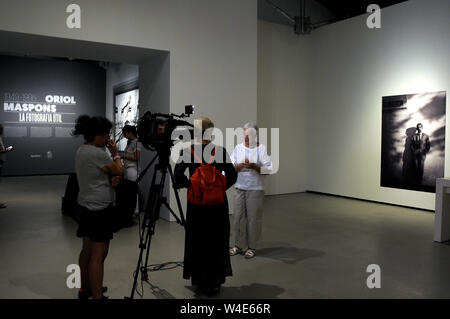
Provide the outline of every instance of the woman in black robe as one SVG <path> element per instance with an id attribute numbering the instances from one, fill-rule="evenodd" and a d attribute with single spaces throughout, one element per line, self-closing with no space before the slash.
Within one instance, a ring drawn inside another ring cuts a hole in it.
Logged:
<path id="1" fill-rule="evenodd" d="M 222 205 L 208 206 L 197 205 L 188 201 L 187 205 L 185 235 L 185 249 L 183 279 L 191 279 L 193 286 L 197 286 L 200 291 L 209 296 L 216 294 L 220 291 L 220 285 L 225 282 L 225 277 L 232 275 L 229 250 L 230 227 L 228 201 L 225 194 L 225 201 Z M 215 149 L 215 155 L 211 165 L 215 166 L 218 171 L 224 173 L 227 181 L 226 188 L 230 188 L 236 181 L 237 174 L 225 148 L 211 144 L 209 140 L 202 140 L 201 144 L 194 145 L 193 149 L 204 164 L 208 163 L 211 155 Z M 189 178 L 200 165 L 189 148 L 183 150 L 181 155 L 184 160 L 176 165 L 174 171 L 176 188 L 189 187 L 190 181 L 185 175 L 185 170 L 189 168 Z M 208 118 L 202 118 L 202 131 L 214 126 Z"/>

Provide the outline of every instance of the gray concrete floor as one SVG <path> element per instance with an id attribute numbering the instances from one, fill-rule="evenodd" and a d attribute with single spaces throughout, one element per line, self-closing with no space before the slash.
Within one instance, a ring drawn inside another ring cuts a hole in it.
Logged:
<path id="1" fill-rule="evenodd" d="M 246 260 L 241 256 L 232 257 L 233 277 L 228 279 L 219 298 L 450 298 L 450 245 L 433 243 L 433 232 L 434 214 L 429 212 L 322 195 L 306 193 L 266 197 L 263 236 L 257 255 L 253 260 Z M 0 184 L 0 199 L 8 202 L 9 208 L 0 210 L 0 298 L 75 298 L 77 292 L 66 287 L 66 265 L 77 263 L 81 242 L 75 235 L 77 225 L 72 219 L 61 215 L 60 208 L 67 176 L 37 177 L 3 178 Z M 108 295 L 112 298 L 122 298 L 130 293 L 132 278 L 138 255 L 138 227 L 121 230 L 112 242 L 105 268 L 105 283 L 109 288 Z M 183 261 L 184 231 L 178 224 L 159 220 L 151 249 L 150 263 L 155 264 L 170 261 Z M 150 281 L 176 298 L 198 298 L 192 290 L 189 281 L 182 279 L 182 268 L 150 273 Z M 369 264 L 378 264 L 381 268 L 381 289 L 369 290 L 366 285 L 367 276 L 366 269 Z M 149 286 L 145 286 L 145 298 L 156 299 Z"/>

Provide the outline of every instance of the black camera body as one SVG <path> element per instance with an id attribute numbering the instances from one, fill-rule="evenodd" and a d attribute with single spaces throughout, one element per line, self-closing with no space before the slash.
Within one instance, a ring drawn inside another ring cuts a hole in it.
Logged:
<path id="1" fill-rule="evenodd" d="M 184 126 L 193 127 L 193 125 L 188 122 L 180 119 L 188 117 L 193 114 L 195 106 L 191 105 L 185 105 L 185 113 L 178 115 L 146 112 L 138 121 L 137 128 L 138 139 L 145 148 L 154 151 L 159 151 L 162 149 L 168 150 L 173 146 L 175 141 L 172 138 L 172 133 L 177 127 Z M 190 135 L 193 136 L 193 130 Z"/>

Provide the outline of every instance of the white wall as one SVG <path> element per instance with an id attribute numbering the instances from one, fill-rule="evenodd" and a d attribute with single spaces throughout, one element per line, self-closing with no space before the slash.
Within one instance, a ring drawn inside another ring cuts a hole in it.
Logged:
<path id="1" fill-rule="evenodd" d="M 450 94 L 450 27 L 449 23 L 450 0 L 412 0 L 382 10 L 382 28 L 378 30 L 369 30 L 366 26 L 367 15 L 358 17 L 324 27 L 315 31 L 312 36 L 308 126 L 309 140 L 309 166 L 308 190 L 434 210 L 435 194 L 386 188 L 380 187 L 381 136 L 381 97 L 385 96 L 425 92 L 446 91 Z M 449 143 L 449 130 L 446 132 L 446 167 L 445 174 L 447 177 L 450 160 Z M 450 109 L 447 101 L 447 115 Z"/>
<path id="2" fill-rule="evenodd" d="M 266 179 L 267 194 L 276 194 L 308 190 L 427 209 L 434 209 L 435 194 L 380 187 L 381 151 L 381 96 L 440 91 L 450 92 L 450 39 L 448 35 L 450 31 L 450 0 L 412 0 L 382 10 L 382 28 L 378 30 L 369 30 L 366 25 L 367 14 L 317 29 L 310 36 L 296 36 L 291 28 L 260 21 L 258 25 L 258 121 L 261 127 L 280 127 L 281 141 L 281 163 L 279 173 Z M 448 176 L 450 157 L 447 150 L 445 175 Z M 447 129 L 447 142 L 450 134 Z"/>
<path id="3" fill-rule="evenodd" d="M 295 34 L 293 28 L 258 20 L 258 123 L 261 128 L 280 128 L 280 143 L 279 170 L 277 174 L 266 177 L 265 186 L 266 194 L 270 195 L 287 193 L 302 192 L 307 189 L 307 160 L 308 156 L 307 105 L 307 97 L 309 72 L 308 68 L 309 56 L 310 37 L 301 37 Z M 274 153 L 271 158 L 275 160 Z"/>

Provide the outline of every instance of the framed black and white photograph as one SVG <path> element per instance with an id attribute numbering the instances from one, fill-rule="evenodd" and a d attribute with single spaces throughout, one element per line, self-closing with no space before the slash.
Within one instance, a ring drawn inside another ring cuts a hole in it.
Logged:
<path id="1" fill-rule="evenodd" d="M 116 144 L 119 150 L 124 150 L 127 144 L 127 140 L 122 133 L 122 128 L 126 125 L 136 126 L 139 118 L 139 94 L 138 81 L 136 80 L 114 88 L 114 131 Z"/>
<path id="2" fill-rule="evenodd" d="M 436 178 L 444 178 L 446 98 L 446 92 L 439 92 L 388 96 L 382 98 L 382 148 L 381 171 L 381 187 L 387 187 L 435 193 Z"/>

